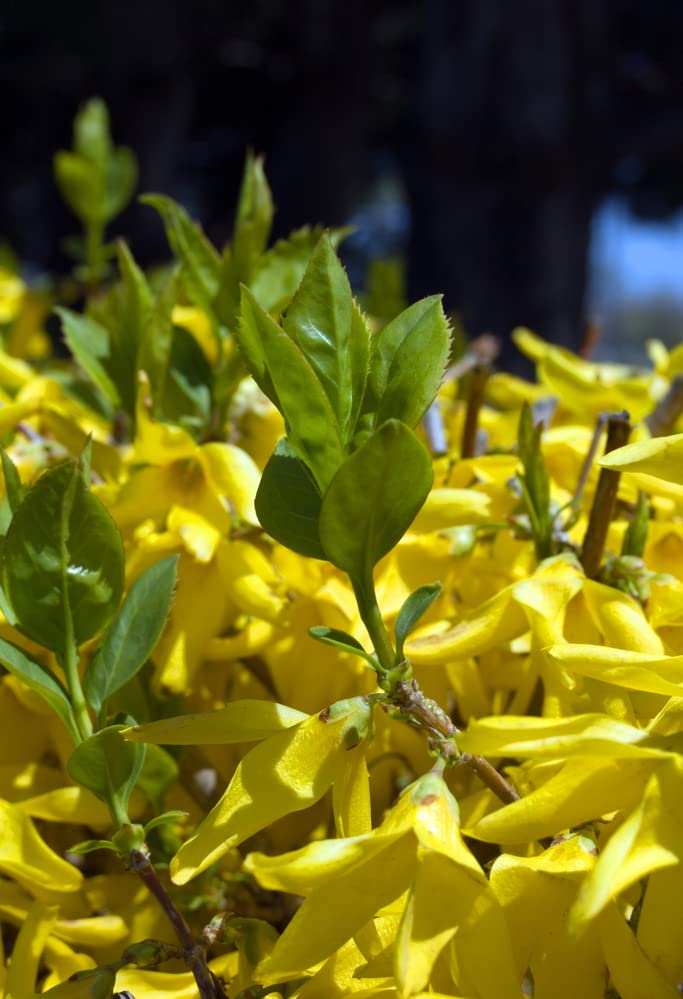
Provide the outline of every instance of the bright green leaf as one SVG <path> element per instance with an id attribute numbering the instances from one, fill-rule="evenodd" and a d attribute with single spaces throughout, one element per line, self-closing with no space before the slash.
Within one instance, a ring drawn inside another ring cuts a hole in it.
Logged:
<path id="1" fill-rule="evenodd" d="M 312 255 L 300 286 L 283 321 L 284 330 L 300 348 L 322 386 L 336 416 L 341 438 L 348 443 L 353 435 L 356 420 L 365 390 L 369 355 L 369 333 L 360 312 L 354 305 L 351 289 L 345 272 L 327 236 L 323 236 Z"/>
<path id="2" fill-rule="evenodd" d="M 375 564 L 397 544 L 412 522 L 428 495 L 432 482 L 431 462 L 427 451 L 412 431 L 398 420 L 390 420 L 381 426 L 349 457 L 336 474 L 323 498 L 320 520 L 320 536 L 323 548 L 331 562 L 348 573 L 356 582 L 367 581 Z"/>
<path id="3" fill-rule="evenodd" d="M 3 564 L 3 588 L 16 616 L 20 630 L 36 642 L 62 655 L 69 644 L 69 631 L 73 628 L 73 641 L 79 644 L 94 636 L 104 627 L 118 606 L 123 588 L 124 556 L 122 539 L 112 519 L 100 501 L 90 493 L 77 462 L 66 462 L 44 473 L 23 499 L 12 520 L 6 536 Z"/>
<path id="4" fill-rule="evenodd" d="M 80 842 L 68 848 L 67 852 L 72 854 L 83 855 L 102 849 L 109 850 L 116 852 L 116 848 L 110 840 L 102 839 L 92 839 Z"/>
<path id="5" fill-rule="evenodd" d="M 243 286 L 238 340 L 248 366 L 256 381 L 280 409 L 286 421 L 289 441 L 313 474 L 321 491 L 325 489 L 344 458 L 344 449 L 339 435 L 336 418 L 329 401 L 312 368 L 298 347 L 258 304 L 249 290 Z"/>
<path id="6" fill-rule="evenodd" d="M 384 380 L 384 366 L 389 359 L 385 388 L 378 402 L 377 421 L 381 423 L 390 418 L 398 418 L 412 427 L 418 423 L 437 394 L 443 378 L 449 354 L 450 336 L 448 324 L 442 308 L 440 296 L 434 296 L 414 304 L 381 331 L 377 339 L 377 358 L 382 370 L 381 379 Z M 375 385 L 380 381 L 376 374 Z"/>

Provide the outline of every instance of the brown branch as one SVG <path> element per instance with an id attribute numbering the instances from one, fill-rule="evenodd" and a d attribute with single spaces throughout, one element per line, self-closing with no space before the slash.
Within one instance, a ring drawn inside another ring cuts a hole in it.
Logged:
<path id="1" fill-rule="evenodd" d="M 656 437 L 668 435 L 673 431 L 676 422 L 683 412 L 683 375 L 678 374 L 673 378 L 668 392 L 660 401 L 652 412 L 646 417 L 645 421 L 652 436 Z"/>
<path id="2" fill-rule="evenodd" d="M 480 411 L 484 401 L 485 389 L 491 373 L 490 365 L 478 364 L 472 369 L 469 379 L 465 418 L 462 435 L 461 446 L 461 458 L 473 458 L 477 453 L 477 441 Z"/>
<path id="3" fill-rule="evenodd" d="M 620 473 L 614 469 L 602 468 L 600 474 L 590 514 L 581 554 L 581 562 L 587 577 L 595 578 L 599 571 L 608 530 L 614 513 L 620 477 Z M 628 413 L 611 414 L 607 421 L 607 439 L 604 453 L 606 454 L 627 443 L 631 432 Z"/>

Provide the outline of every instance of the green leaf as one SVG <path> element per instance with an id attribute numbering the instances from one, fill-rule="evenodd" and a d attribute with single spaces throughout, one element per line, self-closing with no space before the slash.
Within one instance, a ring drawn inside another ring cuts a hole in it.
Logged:
<path id="1" fill-rule="evenodd" d="M 121 406 L 121 401 L 119 393 L 110 373 L 112 351 L 109 330 L 93 319 L 64 308 L 56 307 L 55 311 L 61 319 L 64 339 L 76 361 L 116 409 Z"/>
<path id="2" fill-rule="evenodd" d="M 147 316 L 138 350 L 137 367 L 148 375 L 152 392 L 154 416 L 160 416 L 169 368 L 173 341 L 174 329 L 172 318 L 172 311 L 176 300 L 178 275 L 177 270 L 173 270 L 161 287 Z"/>
<path id="3" fill-rule="evenodd" d="M 124 556 L 122 539 L 112 519 L 100 501 L 90 493 L 77 462 L 70 461 L 46 471 L 25 496 L 15 513 L 6 536 L 2 567 L 4 592 L 15 613 L 19 629 L 31 639 L 63 656 L 72 639 L 78 645 L 94 636 L 106 625 L 119 604 L 123 588 Z"/>
<path id="4" fill-rule="evenodd" d="M 257 382 L 279 408 L 286 421 L 289 441 L 312 473 L 321 491 L 325 490 L 345 456 L 334 413 L 327 397 L 311 366 L 297 346 L 258 304 L 249 290 L 243 286 L 238 341 L 248 366 Z"/>
<path id="5" fill-rule="evenodd" d="M 390 418 L 398 418 L 412 427 L 417 424 L 438 392 L 448 359 L 450 336 L 448 325 L 441 304 L 441 296 L 432 296 L 415 303 L 384 327 L 374 340 L 368 379 L 368 394 L 363 406 L 364 410 L 377 412 L 377 422 L 381 423 Z"/>
<path id="6" fill-rule="evenodd" d="M 255 499 L 255 509 L 260 522 L 266 532 L 281 544 L 302 555 L 323 560 L 327 557 L 320 544 L 319 531 L 319 518 L 322 499 L 309 471 L 286 440 L 282 438 L 276 447 L 264 470 Z"/>
<path id="7" fill-rule="evenodd" d="M 12 674 L 22 680 L 25 684 L 46 701 L 67 727 L 76 742 L 79 738 L 68 694 L 58 679 L 44 666 L 32 658 L 23 650 L 0 637 L 0 663 Z"/>
<path id="8" fill-rule="evenodd" d="M 320 519 L 320 536 L 323 548 L 331 562 L 346 572 L 355 582 L 366 583 L 376 563 L 395 546 L 409 527 L 428 495 L 432 482 L 432 470 L 429 455 L 411 429 L 396 420 L 391 420 L 376 429 L 339 469 L 323 498 Z"/>
<path id="9" fill-rule="evenodd" d="M 552 535 L 553 519 L 551 511 L 550 480 L 541 448 L 542 424 L 534 425 L 530 406 L 525 402 L 521 410 L 518 431 L 518 451 L 524 471 L 519 477 L 525 506 L 532 530 L 537 558 L 542 559 L 553 554 L 553 540 Z"/>
<path id="10" fill-rule="evenodd" d="M 263 157 L 255 157 L 250 150 L 246 159 L 240 192 L 233 236 L 232 249 L 233 257 L 238 264 L 241 282 L 249 283 L 255 263 L 266 247 L 272 224 L 273 214 L 273 205 L 271 192 L 263 170 Z"/>
<path id="11" fill-rule="evenodd" d="M 187 817 L 189 813 L 178 810 L 170 810 L 159 815 L 154 818 L 144 826 L 145 836 L 152 830 L 162 825 L 179 821 Z"/>
<path id="12" fill-rule="evenodd" d="M 11 512 L 14 513 L 22 498 L 26 490 L 21 483 L 18 471 L 11 459 L 4 449 L 1 449 L 0 454 L 5 485 L 5 491 Z"/>
<path id="13" fill-rule="evenodd" d="M 53 166 L 56 182 L 64 199 L 76 216 L 84 223 L 100 222 L 104 220 L 105 211 L 103 182 L 100 172 L 95 164 L 76 153 L 62 150 L 54 155 Z"/>
<path id="14" fill-rule="evenodd" d="M 256 299 L 265 310 L 276 314 L 283 311 L 288 307 L 302 280 L 312 254 L 325 231 L 322 226 L 306 226 L 292 232 L 286 239 L 279 240 L 259 258 L 253 278 L 249 285 Z M 350 227 L 328 230 L 328 237 L 334 249 L 351 230 Z"/>
<path id="15" fill-rule="evenodd" d="M 78 855 L 84 855 L 102 849 L 110 850 L 116 852 L 118 850 L 110 840 L 102 839 L 91 839 L 76 844 L 68 848 L 66 852 Z"/>
<path id="16" fill-rule="evenodd" d="M 205 311 L 209 317 L 214 318 L 213 304 L 219 289 L 221 270 L 221 258 L 198 225 L 193 222 L 183 207 L 171 199 L 162 195 L 152 194 L 141 197 L 140 201 L 155 208 L 160 214 L 164 223 L 169 244 L 177 260 L 182 263 L 188 291 L 194 303 Z"/>
<path id="17" fill-rule="evenodd" d="M 638 497 L 633 514 L 624 535 L 621 552 L 622 556 L 634 556 L 642 558 L 646 546 L 650 520 L 650 507 L 645 493 L 639 492 Z"/>
<path id="18" fill-rule="evenodd" d="M 111 154 L 112 150 L 108 111 L 105 103 L 99 98 L 92 98 L 79 111 L 74 120 L 74 151 L 81 156 L 95 163 L 104 164 Z"/>
<path id="19" fill-rule="evenodd" d="M 212 388 L 214 380 L 213 369 L 195 338 L 187 331 L 180 327 L 174 327 L 167 374 L 160 409 L 164 420 L 181 426 L 196 436 L 200 436 L 207 426 L 211 418 Z"/>
<path id="20" fill-rule="evenodd" d="M 442 588 L 440 582 L 434 582 L 420 587 L 409 595 L 403 604 L 398 614 L 395 624 L 396 648 L 398 660 L 404 660 L 403 649 L 405 639 L 441 592 Z"/>
<path id="21" fill-rule="evenodd" d="M 104 216 L 106 221 L 110 220 L 120 213 L 130 200 L 135 190 L 138 177 L 137 160 L 132 150 L 122 147 L 117 147 L 106 163 L 104 169 Z"/>
<path id="22" fill-rule="evenodd" d="M 78 745 L 68 760 L 66 769 L 73 780 L 90 791 L 110 806 L 117 817 L 117 821 L 125 820 L 123 813 L 127 813 L 127 804 L 144 761 L 144 744 L 127 742 L 120 734 L 125 725 L 113 725 L 99 731 Z"/>
<path id="23" fill-rule="evenodd" d="M 160 745 L 148 744 L 142 768 L 137 779 L 137 785 L 156 809 L 163 808 L 163 800 L 168 790 L 176 783 L 179 773 L 179 767 L 174 758 L 164 749 Z"/>
<path id="24" fill-rule="evenodd" d="M 86 700 L 98 715 L 110 697 L 130 680 L 142 668 L 158 641 L 168 616 L 175 584 L 178 556 L 174 555 L 160 561 L 141 574 L 131 587 L 123 603 L 108 628 L 97 652 L 84 675 L 83 684 Z"/>
<path id="25" fill-rule="evenodd" d="M 300 286 L 283 321 L 284 330 L 298 346 L 314 371 L 328 398 L 337 419 L 341 438 L 346 444 L 351 440 L 365 390 L 369 355 L 369 333 L 358 309 L 354 307 L 351 289 L 345 271 L 325 234 L 312 255 Z"/>
<path id="26" fill-rule="evenodd" d="M 377 669 L 377 663 L 373 656 L 365 651 L 362 645 L 352 636 L 341 630 L 327 627 L 328 626 L 315 626 L 308 629 L 311 637 L 325 644 L 327 644 L 348 653 L 361 657 L 371 664 L 374 669 Z"/>

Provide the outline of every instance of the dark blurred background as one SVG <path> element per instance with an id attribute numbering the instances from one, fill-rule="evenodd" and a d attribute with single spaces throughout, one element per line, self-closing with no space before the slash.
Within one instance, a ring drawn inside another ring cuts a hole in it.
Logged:
<path id="1" fill-rule="evenodd" d="M 444 291 L 448 308 L 459 311 L 468 334 L 492 332 L 504 337 L 519 323 L 558 343 L 580 350 L 587 320 L 602 318 L 605 327 L 599 350 L 621 357 L 636 356 L 644 336 L 683 339 L 683 59 L 683 3 L 660 0 L 253 0 L 118 0 L 113 4 L 90 0 L 5 0 L 0 9 L 0 79 L 3 123 L 0 162 L 0 237 L 12 245 L 30 273 L 69 269 L 59 241 L 75 227 L 52 182 L 51 158 L 56 149 L 71 145 L 71 121 L 81 101 L 98 94 L 109 104 L 115 141 L 135 148 L 140 162 L 140 191 L 162 191 L 180 200 L 217 243 L 229 238 L 245 148 L 263 152 L 277 207 L 276 236 L 308 221 L 359 226 L 346 251 L 352 276 L 360 282 L 368 260 L 385 255 L 405 256 L 410 297 Z M 154 211 L 133 204 L 112 229 L 128 234 L 138 257 L 147 263 L 164 257 L 167 248 Z"/>

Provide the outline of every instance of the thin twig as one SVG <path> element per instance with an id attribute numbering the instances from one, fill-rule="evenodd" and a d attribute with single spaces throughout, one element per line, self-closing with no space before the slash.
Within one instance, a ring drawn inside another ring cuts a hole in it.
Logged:
<path id="1" fill-rule="evenodd" d="M 583 462 L 572 501 L 572 505 L 578 505 L 582 499 L 588 479 L 596 457 L 599 444 L 606 423 L 610 414 L 606 413 L 600 413 L 597 418 L 596 424 L 588 451 Z"/>
<path id="2" fill-rule="evenodd" d="M 414 679 L 398 686 L 392 698 L 397 707 L 414 721 L 430 735 L 441 743 L 455 740 L 460 731 L 448 716 L 432 701 L 426 697 Z M 470 767 L 490 790 L 506 805 L 519 800 L 519 795 L 510 783 L 484 757 L 465 754 L 459 758 Z"/>
<path id="3" fill-rule="evenodd" d="M 621 473 L 613 469 L 601 468 L 581 554 L 581 562 L 587 577 L 595 578 L 599 571 L 608 530 L 613 516 Z M 619 414 L 612 414 L 607 421 L 607 439 L 604 453 L 606 454 L 627 443 L 631 430 L 628 413 L 624 412 Z"/>
<path id="4" fill-rule="evenodd" d="M 217 999 L 216 983 L 210 970 L 207 966 L 204 948 L 195 941 L 189 926 L 161 881 L 150 859 L 148 850 L 144 847 L 140 849 L 132 849 L 130 856 L 130 869 L 137 875 L 160 904 L 173 927 L 183 952 L 184 959 L 194 976 L 201 999 Z"/>

